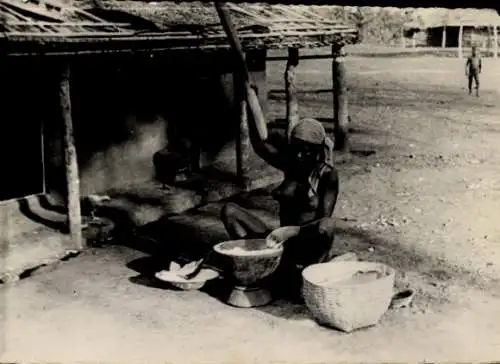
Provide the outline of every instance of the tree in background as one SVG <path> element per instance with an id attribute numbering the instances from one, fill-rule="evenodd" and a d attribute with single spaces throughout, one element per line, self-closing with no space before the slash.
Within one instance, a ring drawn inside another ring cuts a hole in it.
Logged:
<path id="1" fill-rule="evenodd" d="M 404 25 L 413 20 L 414 14 L 414 9 L 384 8 L 376 7 L 326 6 L 321 11 L 322 15 L 331 19 L 355 25 L 359 32 L 359 43 L 392 45 L 399 42 L 404 29 Z"/>

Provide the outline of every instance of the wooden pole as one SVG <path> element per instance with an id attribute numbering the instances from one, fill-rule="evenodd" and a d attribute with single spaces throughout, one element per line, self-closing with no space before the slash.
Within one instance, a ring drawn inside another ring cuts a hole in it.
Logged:
<path id="1" fill-rule="evenodd" d="M 406 48 L 406 35 L 404 27 L 403 27 L 401 31 L 401 46 L 402 48 Z"/>
<path id="2" fill-rule="evenodd" d="M 246 161 L 249 159 L 251 149 L 248 126 L 247 116 L 247 109 L 248 105 L 246 101 L 245 92 L 245 77 L 239 72 L 235 72 L 233 75 L 233 79 L 235 102 L 234 104 L 239 122 L 239 127 L 236 142 L 236 171 L 238 183 L 245 185 L 248 168 Z"/>
<path id="3" fill-rule="evenodd" d="M 499 43 L 498 36 L 498 30 L 497 25 L 494 25 L 493 30 L 494 28 L 493 38 L 493 42 L 494 58 L 498 58 L 498 41 Z"/>
<path id="4" fill-rule="evenodd" d="M 17 280 L 18 277 L 8 273 L 8 261 L 9 257 L 8 253 L 11 242 L 12 244 L 13 227 L 12 214 L 11 210 L 6 206 L 1 206 L 0 211 L 0 242 L 1 246 L 5 249 L 0 260 L 0 279 L 2 279 L 4 283 L 10 283 Z M 0 334 L 0 353 L 3 349 L 2 344 L 4 343 L 3 338 L 4 340 L 3 334 L 4 330 Z M 0 302 L 5 302 L 2 294 L 6 294 L 4 290 L 0 290 Z"/>
<path id="5" fill-rule="evenodd" d="M 248 104 L 248 107 L 252 114 L 252 116 L 255 120 L 258 134 L 262 140 L 267 140 L 268 135 L 267 130 L 267 122 L 256 92 L 251 86 L 251 79 L 241 44 L 236 30 L 232 22 L 230 14 L 226 4 L 215 0 L 215 7 L 224 30 L 227 36 L 229 43 L 237 58 L 235 59 L 238 61 L 245 79 L 246 100 Z"/>
<path id="6" fill-rule="evenodd" d="M 287 131 L 287 135 L 290 136 L 291 131 L 299 121 L 299 110 L 297 97 L 296 92 L 296 86 L 295 82 L 296 72 L 296 68 L 299 63 L 299 48 L 288 48 L 288 58 L 286 66 L 285 75 L 286 106 Z"/>
<path id="7" fill-rule="evenodd" d="M 80 188 L 78 167 L 76 150 L 74 140 L 72 115 L 70 93 L 70 69 L 69 65 L 65 65 L 61 77 L 59 95 L 64 125 L 64 143 L 65 163 L 67 187 L 67 197 L 68 217 L 69 233 L 75 249 L 80 250 L 84 248 L 82 233 L 82 221 L 80 205 Z"/>
<path id="8" fill-rule="evenodd" d="M 442 42 L 441 46 L 442 48 L 446 48 L 446 40 L 447 42 L 446 36 L 447 38 L 447 33 L 446 26 L 443 26 L 442 37 Z"/>
<path id="9" fill-rule="evenodd" d="M 488 27 L 488 39 L 487 41 L 488 53 L 492 52 L 491 53 L 492 57 L 494 57 L 493 36 L 493 34 L 495 30 L 494 26 L 490 26 L 492 27 Z"/>
<path id="10" fill-rule="evenodd" d="M 346 80 L 346 70 L 344 62 L 344 58 L 343 47 L 335 44 L 332 48 L 332 55 L 333 59 L 332 64 L 333 96 L 334 133 L 335 149 L 336 150 L 344 152 L 348 152 L 349 148 L 348 127 L 349 118 L 348 113 L 348 100 Z"/>
<path id="11" fill-rule="evenodd" d="M 416 33 L 417 32 L 413 33 L 412 38 L 412 48 L 415 49 L 416 47 Z"/>
<path id="12" fill-rule="evenodd" d="M 463 58 L 462 46 L 463 38 L 463 26 L 461 25 L 459 26 L 458 43 L 458 58 L 461 59 Z"/>
<path id="13" fill-rule="evenodd" d="M 485 42 L 486 42 L 487 53 L 488 55 L 493 52 L 492 49 L 492 27 L 487 27 L 487 38 Z"/>

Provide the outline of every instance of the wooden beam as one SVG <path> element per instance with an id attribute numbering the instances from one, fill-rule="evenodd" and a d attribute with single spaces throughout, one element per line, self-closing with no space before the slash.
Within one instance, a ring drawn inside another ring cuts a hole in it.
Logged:
<path id="1" fill-rule="evenodd" d="M 287 8 L 284 8 L 283 5 L 276 5 L 278 6 L 274 6 L 275 9 L 277 7 L 283 12 L 281 13 L 285 12 L 289 18 L 294 19 L 298 19 L 308 21 L 306 20 L 311 20 L 311 19 L 304 16 L 295 9 L 290 8 L 292 7 L 287 6 Z"/>
<path id="2" fill-rule="evenodd" d="M 332 65 L 333 95 L 334 130 L 335 149 L 344 152 L 349 152 L 348 124 L 349 122 L 348 109 L 348 100 L 346 78 L 346 68 L 344 62 L 344 53 L 341 46 L 334 45 L 332 48 L 332 54 L 333 58 Z"/>
<path id="3" fill-rule="evenodd" d="M 90 13 L 76 7 L 71 6 L 68 9 L 79 15 L 91 20 L 98 22 L 105 22 L 104 20 Z"/>
<path id="4" fill-rule="evenodd" d="M 41 38 L 60 39 L 73 38 L 114 38 L 117 40 L 122 40 L 119 36 L 133 36 L 134 32 L 132 31 L 119 33 L 115 32 L 89 31 L 77 31 L 77 32 L 67 29 L 60 28 L 57 33 L 37 32 L 18 32 L 12 31 L 7 34 L 12 37 L 15 36 L 29 38 Z"/>
<path id="5" fill-rule="evenodd" d="M 69 233 L 75 249 L 80 250 L 84 248 L 84 244 L 82 236 L 82 221 L 80 203 L 80 186 L 77 157 L 74 139 L 71 101 L 70 92 L 70 69 L 69 65 L 65 65 L 62 71 L 59 93 L 60 104 L 64 123 L 64 146 L 67 192 L 68 218 Z"/>
<path id="6" fill-rule="evenodd" d="M 329 19 L 320 15 L 320 14 L 313 12 L 309 6 L 305 6 L 301 8 L 302 15 L 303 13 L 312 17 L 316 20 L 323 22 L 331 22 L 331 19 Z"/>
<path id="7" fill-rule="evenodd" d="M 85 33 L 56 33 L 49 36 L 42 32 L 32 32 L 9 32 L 7 36 L 12 37 L 37 38 L 37 37 L 53 39 L 62 38 L 70 38 L 74 37 L 82 40 L 85 38 L 106 38 L 106 41 L 112 40 L 121 41 L 175 41 L 182 42 L 193 41 L 197 44 L 202 43 L 199 35 L 181 35 L 177 32 L 147 33 L 141 33 L 141 35 L 134 35 L 134 31 L 108 32 L 103 32 L 89 31 Z M 262 34 L 248 33 L 238 35 L 238 45 L 241 49 L 241 40 L 248 43 L 259 39 L 266 38 L 270 41 L 274 41 L 277 45 L 287 41 L 289 36 L 293 41 L 293 37 L 298 37 L 305 41 L 307 37 L 318 37 L 317 41 L 321 41 L 327 37 L 343 34 L 353 34 L 353 29 L 342 29 L 336 30 L 331 29 L 320 31 L 294 31 L 286 32 L 273 31 L 269 33 Z M 203 37 L 204 40 L 222 41 L 226 36 L 222 33 L 220 34 L 208 34 Z M 229 43 L 233 49 L 232 38 Z"/>
<path id="8" fill-rule="evenodd" d="M 239 61 L 239 67 L 245 79 L 245 92 L 249 110 L 252 114 L 252 116 L 256 122 L 257 130 L 259 137 L 263 140 L 267 140 L 268 134 L 266 126 L 267 122 L 259 101 L 256 91 L 251 86 L 251 79 L 239 37 L 233 24 L 226 4 L 215 1 L 215 7 L 231 48 L 235 54 L 237 63 Z"/>
<path id="9" fill-rule="evenodd" d="M 55 21 L 62 22 L 65 20 L 61 15 L 60 12 L 55 12 L 49 11 L 45 8 L 41 6 L 30 3 L 26 3 L 13 0 L 1 0 L 5 3 L 17 10 L 22 10 L 20 11 L 28 12 L 37 17 L 41 17 Z"/>
<path id="10" fill-rule="evenodd" d="M 463 58 L 463 52 L 462 48 L 463 38 L 463 26 L 461 25 L 459 26 L 458 43 L 458 58 L 461 59 Z"/>
<path id="11" fill-rule="evenodd" d="M 235 4 L 231 3 L 226 3 L 226 6 L 231 10 L 254 19 L 258 22 L 261 23 L 269 23 L 271 19 L 265 18 L 255 13 L 249 11 Z"/>
<path id="12" fill-rule="evenodd" d="M 35 24 L 39 26 L 67 27 L 70 26 L 90 26 L 99 28 L 104 27 L 112 27 L 121 26 L 125 27 L 131 25 L 128 23 L 117 23 L 101 22 L 101 23 L 85 21 L 79 22 L 68 22 L 60 23 L 48 22 L 38 21 L 34 22 L 32 21 L 28 22 L 24 21 L 7 21 L 6 23 L 10 25 L 31 25 Z"/>
<path id="13" fill-rule="evenodd" d="M 21 14 L 15 11 L 4 4 L 0 3 L 0 9 L 2 9 L 5 15 L 5 13 L 6 13 L 17 19 L 19 19 L 25 22 L 32 23 L 33 21 L 32 19 Z"/>
<path id="14" fill-rule="evenodd" d="M 251 8 L 257 12 L 257 13 L 264 14 L 266 18 L 261 18 L 268 22 L 271 22 L 279 18 L 276 13 L 270 10 L 264 8 L 259 4 L 249 4 L 245 7 L 248 9 Z M 286 19 L 285 17 L 281 16 L 282 19 Z"/>
<path id="15" fill-rule="evenodd" d="M 289 137 L 292 130 L 299 120 L 299 111 L 298 102 L 296 94 L 296 85 L 295 81 L 296 75 L 296 69 L 299 63 L 299 48 L 288 48 L 288 58 L 284 77 L 285 79 L 286 105 L 287 133 Z"/>
<path id="16" fill-rule="evenodd" d="M 235 108 L 239 124 L 238 133 L 236 140 L 236 173 L 238 182 L 244 187 L 246 184 L 246 179 L 248 171 L 248 166 L 247 161 L 249 160 L 251 149 L 248 126 L 248 117 L 247 110 L 248 106 L 245 95 L 245 77 L 239 72 L 235 72 L 233 75 L 233 82 L 234 86 L 233 89 L 235 100 L 234 106 Z"/>
<path id="17" fill-rule="evenodd" d="M 320 21 L 308 19 L 304 20 L 300 19 L 273 19 L 270 23 L 274 24 L 277 23 L 294 24 L 292 23 L 307 24 L 315 24 L 319 26 L 317 27 L 339 27 L 348 28 L 348 26 L 338 22 L 334 21 Z"/>
<path id="18" fill-rule="evenodd" d="M 446 26 L 443 26 L 442 37 L 442 41 L 441 46 L 442 48 L 446 48 L 446 46 L 447 38 L 446 40 L 447 35 L 447 31 Z"/>

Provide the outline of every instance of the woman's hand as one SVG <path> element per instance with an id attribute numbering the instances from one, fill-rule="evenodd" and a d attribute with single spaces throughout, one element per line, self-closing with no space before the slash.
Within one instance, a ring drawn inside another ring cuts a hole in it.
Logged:
<path id="1" fill-rule="evenodd" d="M 300 231 L 300 227 L 296 226 L 284 226 L 286 227 L 281 227 L 274 230 L 266 237 L 266 241 L 267 245 L 272 246 L 281 245 L 289 239 L 298 235 Z"/>

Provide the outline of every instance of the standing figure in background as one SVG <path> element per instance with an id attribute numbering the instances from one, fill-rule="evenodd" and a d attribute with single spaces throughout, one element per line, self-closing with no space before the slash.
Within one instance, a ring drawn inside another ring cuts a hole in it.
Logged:
<path id="1" fill-rule="evenodd" d="M 479 96 L 479 84 L 480 86 L 479 76 L 482 70 L 482 63 L 481 56 L 477 52 L 477 47 L 472 45 L 471 54 L 467 59 L 466 64 L 466 76 L 468 79 L 468 88 L 469 94 L 472 94 L 472 87 L 473 81 L 475 84 L 476 96 Z"/>

